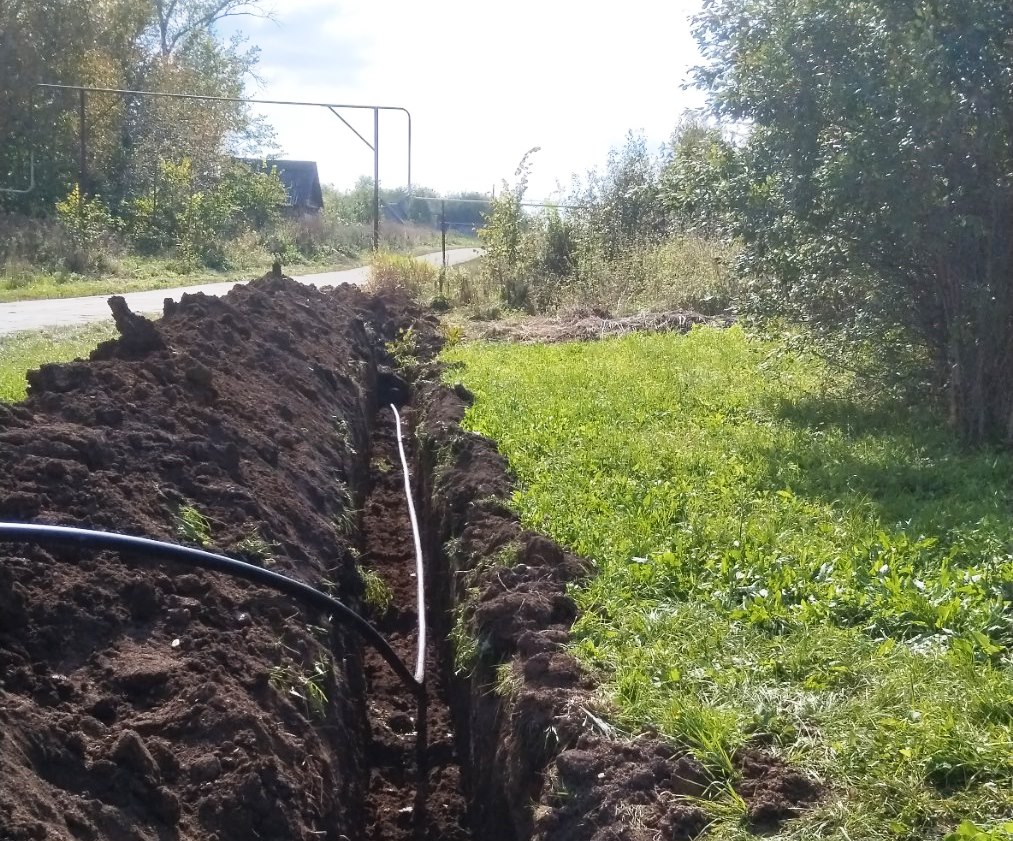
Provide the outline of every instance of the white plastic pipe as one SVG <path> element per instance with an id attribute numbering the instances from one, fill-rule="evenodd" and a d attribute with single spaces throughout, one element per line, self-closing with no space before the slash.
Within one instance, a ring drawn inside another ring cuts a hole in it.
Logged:
<path id="1" fill-rule="evenodd" d="M 418 629 L 417 653 L 414 677 L 419 684 L 423 684 L 425 672 L 426 630 L 424 566 L 419 527 L 411 487 L 409 470 L 403 444 L 401 418 L 395 406 L 390 403 L 396 422 L 398 446 L 403 471 L 405 491 L 413 535 L 416 559 Z"/>

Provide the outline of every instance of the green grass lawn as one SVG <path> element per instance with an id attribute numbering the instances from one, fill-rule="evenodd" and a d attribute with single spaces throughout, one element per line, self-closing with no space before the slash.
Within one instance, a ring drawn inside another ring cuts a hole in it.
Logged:
<path id="1" fill-rule="evenodd" d="M 39 368 L 43 363 L 69 361 L 79 357 L 84 358 L 101 342 L 114 336 L 116 332 L 114 325 L 109 321 L 93 325 L 70 328 L 54 328 L 43 331 L 32 331 L 0 337 L 0 401 L 17 402 L 24 398 L 27 386 L 25 375 L 27 371 Z"/>
<path id="2" fill-rule="evenodd" d="M 514 503 L 526 526 L 542 530 L 594 562 L 596 574 L 580 591 L 575 653 L 599 675 L 620 726 L 634 731 L 651 726 L 693 750 L 720 783 L 734 782 L 734 753 L 746 743 L 763 743 L 825 782 L 830 793 L 819 806 L 781 828 L 781 839 L 940 839 L 964 824 L 960 837 L 1007 838 L 1013 809 L 1013 460 L 1007 453 L 960 451 L 938 417 L 862 394 L 844 376 L 782 354 L 737 328 L 553 346 L 463 345 L 446 352 L 447 360 L 466 364 L 449 372 L 477 394 L 465 423 L 498 441 L 520 480 Z M 713 805 L 713 838 L 751 838 L 740 804 L 732 795 Z"/>

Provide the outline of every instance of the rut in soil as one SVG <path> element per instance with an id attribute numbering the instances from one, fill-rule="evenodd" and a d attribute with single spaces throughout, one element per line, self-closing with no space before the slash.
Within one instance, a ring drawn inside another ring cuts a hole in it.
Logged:
<path id="1" fill-rule="evenodd" d="M 418 702 L 372 648 L 364 652 L 367 709 L 370 733 L 366 754 L 370 772 L 366 820 L 367 837 L 387 841 L 403 839 L 468 839 L 466 803 L 461 786 L 461 770 L 456 749 L 440 645 L 430 639 L 425 661 L 427 690 L 424 748 L 419 746 Z M 375 624 L 404 662 L 413 668 L 416 651 L 417 628 L 415 555 L 398 448 L 394 415 L 389 405 L 380 408 L 375 419 L 370 456 L 370 482 L 363 510 L 361 528 L 361 566 L 379 575 L 391 592 L 391 605 L 382 615 L 375 616 Z M 412 409 L 402 409 L 404 443 L 411 466 L 414 437 L 411 433 Z"/>

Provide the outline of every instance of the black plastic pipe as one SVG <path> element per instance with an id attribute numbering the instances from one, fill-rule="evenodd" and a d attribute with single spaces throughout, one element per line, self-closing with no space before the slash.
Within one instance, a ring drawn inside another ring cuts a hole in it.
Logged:
<path id="1" fill-rule="evenodd" d="M 386 640 L 372 625 L 337 599 L 289 577 L 234 559 L 197 549 L 145 538 L 79 528 L 44 525 L 0 522 L 0 542 L 23 543 L 39 545 L 66 545 L 82 548 L 130 553 L 146 558 L 170 561 L 223 573 L 271 588 L 330 615 L 332 620 L 351 627 L 379 652 L 410 691 L 419 699 L 425 696 L 424 684 L 417 681 Z"/>

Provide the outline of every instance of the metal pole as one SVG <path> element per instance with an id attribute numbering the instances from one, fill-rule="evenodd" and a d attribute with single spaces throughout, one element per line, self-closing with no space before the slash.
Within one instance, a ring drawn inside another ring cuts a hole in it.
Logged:
<path id="1" fill-rule="evenodd" d="M 87 163 L 86 157 L 87 149 L 86 124 L 86 91 L 82 88 L 79 93 L 79 176 L 78 189 L 82 200 L 86 192 Z"/>
<path id="2" fill-rule="evenodd" d="M 374 140 L 373 144 L 374 156 L 374 196 L 373 241 L 373 249 L 375 253 L 379 251 L 380 208 L 379 185 L 379 109 L 374 107 Z"/>
<path id="3" fill-rule="evenodd" d="M 439 293 L 442 298 L 444 295 L 444 289 L 447 267 L 447 249 L 446 236 L 447 230 L 445 201 L 441 200 L 441 226 L 442 260 L 442 267 L 439 280 L 440 286 Z"/>

